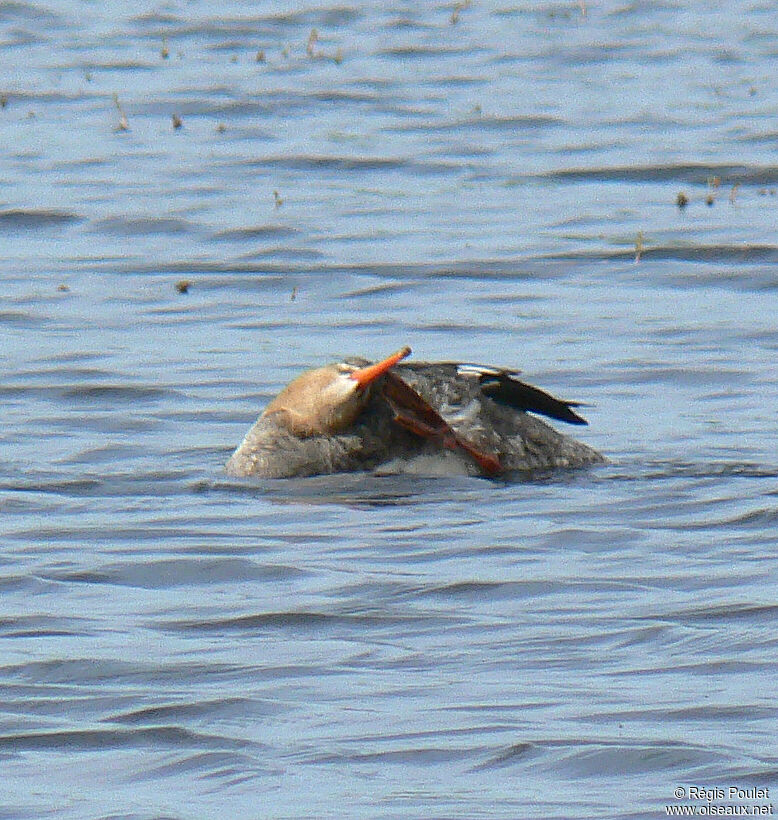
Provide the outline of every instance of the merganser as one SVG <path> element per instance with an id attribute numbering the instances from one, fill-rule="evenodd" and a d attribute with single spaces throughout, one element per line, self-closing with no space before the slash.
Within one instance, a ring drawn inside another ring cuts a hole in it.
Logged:
<path id="1" fill-rule="evenodd" d="M 558 432 L 530 412 L 581 426 L 588 423 L 573 409 L 581 406 L 579 402 L 563 401 L 516 378 L 520 371 L 468 364 L 446 363 L 399 363 L 412 352 L 408 346 L 374 364 L 357 357 L 303 373 L 280 392 L 265 409 L 225 466 L 230 475 L 276 478 L 368 470 L 426 471 L 434 461 L 444 459 L 446 471 L 491 476 L 513 471 L 535 471 L 591 465 L 606 460 L 594 449 Z"/>

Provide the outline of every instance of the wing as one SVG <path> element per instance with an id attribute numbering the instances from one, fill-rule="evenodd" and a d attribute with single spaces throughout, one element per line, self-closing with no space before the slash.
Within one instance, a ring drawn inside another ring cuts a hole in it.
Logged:
<path id="1" fill-rule="evenodd" d="M 503 470 L 497 455 L 483 451 L 467 439 L 457 434 L 438 412 L 398 375 L 390 371 L 384 377 L 382 392 L 395 414 L 395 422 L 418 436 L 436 441 L 447 449 L 454 451 L 462 451 L 478 464 L 484 474 L 495 476 Z"/>
<path id="2" fill-rule="evenodd" d="M 519 380 L 515 376 L 519 371 L 469 365 L 462 365 L 459 371 L 464 375 L 477 376 L 483 393 L 499 403 L 513 407 L 519 410 L 532 412 L 575 425 L 587 425 L 587 421 L 575 412 L 572 408 L 582 406 L 581 403 L 561 400 L 542 390 Z"/>

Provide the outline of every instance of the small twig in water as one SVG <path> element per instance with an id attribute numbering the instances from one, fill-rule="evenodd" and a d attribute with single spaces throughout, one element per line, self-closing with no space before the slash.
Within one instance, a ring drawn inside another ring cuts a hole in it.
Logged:
<path id="1" fill-rule="evenodd" d="M 460 16 L 461 12 L 467 9 L 471 4 L 471 0 L 461 0 L 461 2 L 456 3 L 453 10 L 450 18 L 450 22 L 452 25 L 458 23 Z"/>
<path id="2" fill-rule="evenodd" d="M 306 52 L 309 57 L 315 57 L 314 47 L 318 40 L 318 34 L 317 29 L 313 28 L 310 33 L 307 43 L 306 48 Z"/>
<path id="3" fill-rule="evenodd" d="M 644 235 L 642 231 L 639 231 L 637 234 L 635 246 L 635 263 L 639 263 L 644 249 Z"/>
<path id="4" fill-rule="evenodd" d="M 114 93 L 113 98 L 114 103 L 117 109 L 120 116 L 119 122 L 116 128 L 117 131 L 129 131 L 129 126 L 127 118 L 118 98 L 118 94 Z"/>

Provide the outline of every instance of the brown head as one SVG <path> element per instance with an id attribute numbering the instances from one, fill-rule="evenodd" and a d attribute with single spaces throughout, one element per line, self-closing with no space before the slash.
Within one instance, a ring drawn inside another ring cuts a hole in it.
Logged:
<path id="1" fill-rule="evenodd" d="M 356 420 L 370 399 L 372 388 L 388 370 L 411 353 L 410 347 L 405 347 L 380 362 L 363 367 L 340 363 L 305 372 L 283 389 L 264 411 L 261 417 L 271 419 L 297 437 L 302 438 L 317 435 L 332 435 L 348 429 Z"/>

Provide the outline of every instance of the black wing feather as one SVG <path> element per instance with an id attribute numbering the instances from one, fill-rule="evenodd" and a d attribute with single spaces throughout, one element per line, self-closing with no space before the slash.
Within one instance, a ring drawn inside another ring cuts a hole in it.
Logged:
<path id="1" fill-rule="evenodd" d="M 482 392 L 497 402 L 513 407 L 519 410 L 538 413 L 554 419 L 577 425 L 587 425 L 587 421 L 575 412 L 572 408 L 581 406 L 581 403 L 561 400 L 542 390 L 512 377 L 508 372 L 492 372 L 483 372 L 479 377 Z"/>

